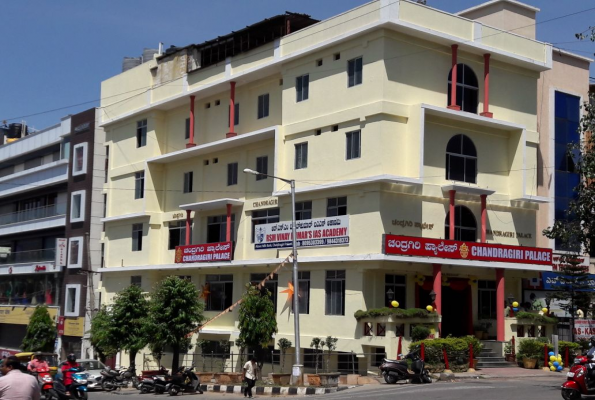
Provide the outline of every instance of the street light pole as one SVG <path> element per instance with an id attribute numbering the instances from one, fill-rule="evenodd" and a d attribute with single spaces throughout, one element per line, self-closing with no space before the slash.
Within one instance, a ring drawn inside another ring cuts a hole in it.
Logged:
<path id="1" fill-rule="evenodd" d="M 303 364 L 301 364 L 300 328 L 299 321 L 299 304 L 298 293 L 299 289 L 298 274 L 297 240 L 296 231 L 296 220 L 295 216 L 296 212 L 295 191 L 295 180 L 290 180 L 263 173 L 246 168 L 242 171 L 249 174 L 265 176 L 280 180 L 290 184 L 291 190 L 292 218 L 292 245 L 293 275 L 293 283 L 294 287 L 293 300 L 294 324 L 295 356 L 294 364 L 292 369 L 291 384 L 301 384 L 303 372 Z"/>

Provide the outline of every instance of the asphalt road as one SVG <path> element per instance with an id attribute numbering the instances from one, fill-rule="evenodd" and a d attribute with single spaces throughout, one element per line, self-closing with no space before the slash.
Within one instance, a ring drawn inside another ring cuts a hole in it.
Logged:
<path id="1" fill-rule="evenodd" d="M 299 397 L 305 397 L 322 400 L 337 400 L 348 399 L 352 400 L 401 399 L 417 399 L 421 400 L 430 399 L 458 400 L 463 399 L 500 400 L 516 399 L 529 400 L 539 400 L 562 399 L 559 388 L 563 380 L 556 376 L 555 379 L 548 378 L 508 380 L 501 379 L 487 380 L 467 380 L 456 382 L 440 382 L 424 385 L 415 384 L 381 385 L 371 385 L 359 387 L 331 394 L 315 396 L 282 396 L 287 399 Z M 89 400 L 143 400 L 170 399 L 169 395 L 141 395 L 137 392 L 131 390 L 112 393 L 90 392 Z M 206 393 L 202 395 L 181 395 L 182 398 L 191 399 L 218 400 L 239 399 L 244 398 L 238 394 Z M 259 399 L 268 399 L 281 397 L 255 396 Z"/>

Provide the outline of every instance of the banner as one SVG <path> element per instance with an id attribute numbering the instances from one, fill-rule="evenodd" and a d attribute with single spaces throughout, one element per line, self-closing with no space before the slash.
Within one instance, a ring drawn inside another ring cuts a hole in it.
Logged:
<path id="1" fill-rule="evenodd" d="M 222 242 L 220 243 L 215 243 L 181 246 L 176 246 L 175 255 L 175 263 L 193 263 L 204 262 L 227 261 L 231 261 L 232 255 L 232 242 Z"/>
<path id="2" fill-rule="evenodd" d="M 0 323 L 5 324 L 11 324 L 28 325 L 31 316 L 35 310 L 36 306 L 22 306 L 9 305 L 5 306 L 0 306 Z M 58 307 L 48 307 L 48 312 L 53 321 L 55 320 L 58 312 Z"/>
<path id="3" fill-rule="evenodd" d="M 57 238 L 56 240 L 56 244 L 55 265 L 61 267 L 62 267 L 66 266 L 67 262 L 67 244 L 68 240 L 64 238 Z"/>
<path id="4" fill-rule="evenodd" d="M 475 261 L 484 261 L 518 263 L 552 266 L 552 250 L 550 249 L 516 246 L 470 242 L 393 235 L 387 234 L 384 239 L 384 253 L 388 255 L 404 255 L 455 259 Z"/>
<path id="5" fill-rule="evenodd" d="M 582 320 L 578 319 L 574 321 L 574 332 L 575 340 L 580 339 L 588 339 L 593 336 L 595 336 L 595 320 Z"/>
<path id="6" fill-rule="evenodd" d="M 542 272 L 543 288 L 547 290 L 557 290 L 561 291 L 570 290 L 574 282 L 574 291 L 595 291 L 595 275 L 591 274 L 577 277 L 563 275 L 551 272 Z"/>
<path id="7" fill-rule="evenodd" d="M 349 244 L 349 216 L 337 216 L 324 218 L 296 221 L 296 231 L 297 247 L 312 247 L 342 245 Z M 257 225 L 255 228 L 255 250 L 267 249 L 290 248 L 293 246 L 292 241 L 292 222 L 280 222 L 276 223 Z"/>

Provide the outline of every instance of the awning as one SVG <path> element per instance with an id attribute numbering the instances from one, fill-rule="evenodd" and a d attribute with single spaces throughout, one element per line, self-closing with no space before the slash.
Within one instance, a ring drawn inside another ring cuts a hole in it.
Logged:
<path id="1" fill-rule="evenodd" d="M 206 211 L 211 210 L 224 209 L 229 203 L 233 206 L 240 206 L 244 204 L 243 200 L 234 199 L 230 198 L 225 198 L 221 199 L 180 205 L 179 208 L 183 210 L 200 211 Z"/>

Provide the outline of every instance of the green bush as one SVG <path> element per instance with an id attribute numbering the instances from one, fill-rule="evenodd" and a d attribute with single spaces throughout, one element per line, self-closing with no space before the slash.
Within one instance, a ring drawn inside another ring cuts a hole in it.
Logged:
<path id="1" fill-rule="evenodd" d="M 474 344 L 474 353 L 478 349 L 478 355 L 481 350 L 481 344 L 472 342 L 470 336 L 466 337 L 458 338 L 448 336 L 447 338 L 429 339 L 413 342 L 410 344 L 409 351 L 420 353 L 421 343 L 424 343 L 425 349 L 425 359 L 428 364 L 437 365 L 443 363 L 443 349 L 445 349 L 449 360 L 449 364 L 453 365 L 461 366 L 468 363 L 468 355 L 469 343 Z"/>
<path id="2" fill-rule="evenodd" d="M 559 341 L 558 344 L 559 352 L 563 357 L 567 348 L 569 351 L 569 357 L 572 358 L 577 355 L 581 353 L 582 349 L 582 347 L 580 343 L 576 343 L 564 341 Z"/>
<path id="3" fill-rule="evenodd" d="M 430 334 L 430 329 L 427 327 L 423 325 L 415 325 L 412 331 L 411 335 L 411 339 L 413 342 L 417 342 L 422 340 L 427 339 Z"/>
<path id="4" fill-rule="evenodd" d="M 555 317 L 549 317 L 535 313 L 525 312 L 518 312 L 515 317 L 519 320 L 523 320 L 533 322 L 531 323 L 539 325 L 548 324 L 557 324 L 559 320 Z"/>
<path id="5" fill-rule="evenodd" d="M 358 321 L 365 318 L 372 318 L 386 316 L 393 316 L 396 318 L 427 318 L 431 316 L 437 314 L 427 312 L 427 310 L 415 308 L 407 309 L 394 308 L 384 307 L 385 308 L 372 309 L 366 310 L 368 311 L 359 310 L 354 313 L 354 316 Z"/>
<path id="6" fill-rule="evenodd" d="M 536 340 L 531 338 L 525 339 L 519 339 L 519 348 L 517 356 L 517 359 L 522 361 L 523 357 L 530 358 L 534 358 L 540 360 L 542 360 L 544 356 L 544 348 L 546 344 L 541 341 Z"/>

